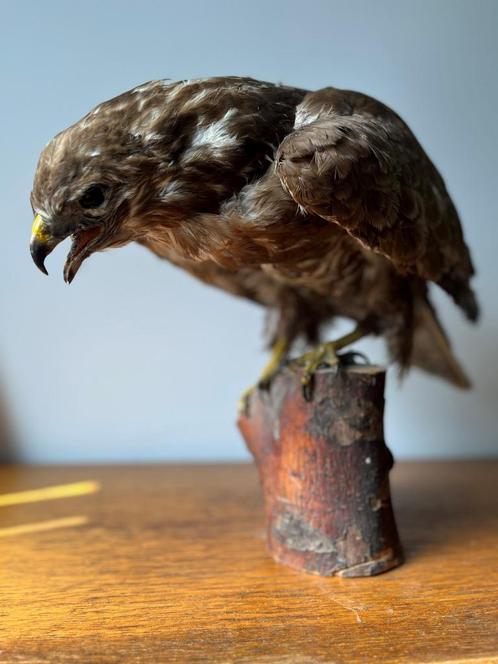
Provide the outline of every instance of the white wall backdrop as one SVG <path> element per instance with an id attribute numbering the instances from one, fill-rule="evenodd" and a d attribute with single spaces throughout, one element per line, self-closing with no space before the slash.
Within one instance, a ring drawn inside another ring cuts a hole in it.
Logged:
<path id="1" fill-rule="evenodd" d="M 60 247 L 48 261 L 50 278 L 43 277 L 32 265 L 28 250 L 31 215 L 28 197 L 38 153 L 48 139 L 98 103 L 148 79 L 168 77 L 174 79 L 236 73 L 315 89 L 329 84 L 364 91 L 392 105 L 409 123 L 442 172 L 458 206 L 479 272 L 476 284 L 485 312 L 479 328 L 471 329 L 442 293 L 436 298 L 451 337 L 477 387 L 465 394 L 414 371 L 401 387 L 393 373 L 388 384 L 387 439 L 397 457 L 494 455 L 498 452 L 497 295 L 498 84 L 498 4 L 495 0 L 377 1 L 218 0 L 170 2 L 148 0 L 18 1 L 1 5 L 1 145 L 0 384 L 14 436 L 13 451 L 18 459 L 34 462 L 179 459 L 228 459 L 248 457 L 234 426 L 236 397 L 256 376 L 264 360 L 260 335 L 262 313 L 257 307 L 203 286 L 135 245 L 89 259 L 70 288 L 62 282 L 62 264 L 67 246 Z M 374 360 L 382 360 L 381 343 L 363 345 Z"/>

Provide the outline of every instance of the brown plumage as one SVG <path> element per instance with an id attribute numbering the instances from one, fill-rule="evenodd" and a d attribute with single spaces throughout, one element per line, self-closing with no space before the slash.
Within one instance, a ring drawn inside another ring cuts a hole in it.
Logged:
<path id="1" fill-rule="evenodd" d="M 477 319 L 478 307 L 469 283 L 473 269 L 458 217 L 443 180 L 406 124 L 390 108 L 363 94 L 331 88 L 313 92 L 242 78 L 229 77 L 172 83 L 160 81 L 145 84 L 103 104 L 57 136 L 44 148 L 37 168 L 31 200 L 38 219 L 32 240 L 32 255 L 39 266 L 56 243 L 71 234 L 74 242 L 65 266 L 65 278 L 71 282 L 82 261 L 95 251 L 136 241 L 206 282 L 264 305 L 277 313 L 270 337 L 294 341 L 299 335 L 314 343 L 322 325 L 337 316 L 350 317 L 372 333 L 385 336 L 392 359 L 404 368 L 414 364 L 464 387 L 468 381 L 454 357 L 428 297 L 427 282 L 432 281 L 445 289 L 471 320 Z"/>

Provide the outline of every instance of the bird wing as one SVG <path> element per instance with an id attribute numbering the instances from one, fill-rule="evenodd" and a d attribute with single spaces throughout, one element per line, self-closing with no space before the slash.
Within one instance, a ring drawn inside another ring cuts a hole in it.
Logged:
<path id="1" fill-rule="evenodd" d="M 440 175 L 406 124 L 390 109 L 379 102 L 358 93 L 328 88 L 307 95 L 297 109 L 294 131 L 284 138 L 277 151 L 275 166 L 282 185 L 305 212 L 315 214 L 340 226 L 365 247 L 389 258 L 400 272 L 419 276 L 436 282 L 449 292 L 471 319 L 477 317 L 477 304 L 468 283 L 473 270 L 469 252 L 464 240 L 459 218 Z"/>

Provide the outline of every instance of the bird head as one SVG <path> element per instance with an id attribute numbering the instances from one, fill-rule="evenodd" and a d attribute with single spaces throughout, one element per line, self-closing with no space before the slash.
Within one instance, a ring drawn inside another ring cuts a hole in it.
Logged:
<path id="1" fill-rule="evenodd" d="M 221 205 L 258 173 L 266 172 L 276 138 L 273 120 L 264 113 L 281 112 L 267 104 L 263 114 L 260 88 L 249 79 L 213 78 L 179 82 L 151 81 L 101 104 L 76 123 L 53 138 L 40 155 L 30 201 L 35 215 L 31 239 L 31 254 L 37 267 L 46 273 L 44 260 L 58 243 L 71 235 L 72 245 L 64 266 L 64 279 L 70 283 L 84 260 L 94 252 L 140 240 L 161 237 L 161 244 L 189 259 L 208 254 L 206 235 L 191 223 L 200 214 L 218 214 Z M 235 89 L 244 103 L 243 112 L 234 99 Z"/>
<path id="2" fill-rule="evenodd" d="M 64 279 L 70 283 L 84 260 L 94 252 L 113 246 L 121 246 L 139 237 L 141 232 L 140 224 L 132 222 L 142 215 L 153 192 L 151 184 L 161 159 L 153 148 L 155 136 L 151 119 L 157 119 L 161 99 L 157 93 L 158 84 L 139 94 L 132 91 L 99 106 L 75 124 L 54 137 L 42 151 L 36 171 L 31 197 L 31 203 L 35 217 L 33 224 L 30 246 L 32 258 L 39 269 L 46 274 L 45 258 L 65 238 L 72 237 L 72 244 L 64 266 Z"/>

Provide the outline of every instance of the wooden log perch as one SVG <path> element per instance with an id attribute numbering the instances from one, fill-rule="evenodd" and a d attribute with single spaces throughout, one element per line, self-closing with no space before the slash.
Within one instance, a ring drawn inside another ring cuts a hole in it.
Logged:
<path id="1" fill-rule="evenodd" d="M 326 576 L 358 577 L 376 575 L 402 563 L 402 553 L 390 499 L 389 472 L 393 464 L 392 456 L 384 442 L 383 425 L 385 370 L 372 366 L 352 366 L 347 368 L 319 370 L 315 375 L 312 401 L 308 402 L 303 398 L 299 373 L 283 368 L 274 379 L 269 390 L 257 389 L 251 393 L 245 412 L 239 416 L 238 425 L 258 467 L 264 497 L 267 519 L 268 546 L 275 560 L 294 568 Z"/>

